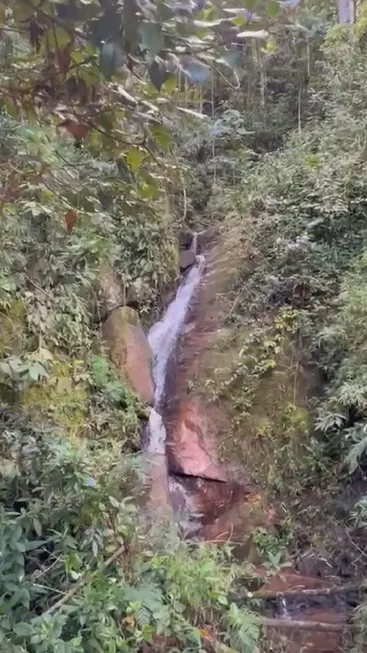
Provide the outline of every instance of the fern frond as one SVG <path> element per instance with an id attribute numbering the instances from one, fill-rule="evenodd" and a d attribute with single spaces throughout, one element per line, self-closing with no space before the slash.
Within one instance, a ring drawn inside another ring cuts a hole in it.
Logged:
<path id="1" fill-rule="evenodd" d="M 352 446 L 345 459 L 345 461 L 348 466 L 350 474 L 354 473 L 358 467 L 363 456 L 367 451 L 367 434 L 358 442 L 357 442 Z"/>

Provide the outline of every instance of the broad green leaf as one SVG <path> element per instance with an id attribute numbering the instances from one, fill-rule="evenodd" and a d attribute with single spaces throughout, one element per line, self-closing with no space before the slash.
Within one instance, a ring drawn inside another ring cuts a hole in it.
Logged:
<path id="1" fill-rule="evenodd" d="M 237 16 L 232 19 L 231 20 L 232 24 L 236 26 L 241 26 L 245 24 L 247 24 L 248 21 L 246 17 L 244 16 Z"/>
<path id="2" fill-rule="evenodd" d="M 124 61 L 124 55 L 121 46 L 116 43 L 111 42 L 103 44 L 101 49 L 99 63 L 100 69 L 106 79 L 111 79 L 116 70 L 121 67 Z"/>
<path id="3" fill-rule="evenodd" d="M 43 35 L 41 41 L 41 49 L 52 50 L 58 50 L 66 46 L 71 40 L 71 36 L 67 30 L 60 26 L 55 26 L 46 30 Z"/>
<path id="4" fill-rule="evenodd" d="M 138 170 L 141 165 L 145 155 L 143 150 L 137 147 L 136 147 L 129 150 L 126 156 L 126 159 L 128 164 L 134 173 Z"/>
<path id="5" fill-rule="evenodd" d="M 168 78 L 166 80 L 163 85 L 162 90 L 169 95 L 171 95 L 176 91 L 177 87 L 177 78 L 175 74 L 169 74 Z"/>
<path id="6" fill-rule="evenodd" d="M 152 135 L 154 139 L 161 149 L 165 150 L 169 147 L 171 142 L 171 138 L 169 133 L 165 127 L 161 125 L 152 125 L 150 129 Z"/>
<path id="7" fill-rule="evenodd" d="M 145 183 L 141 184 L 139 187 L 139 193 L 142 198 L 148 199 L 152 199 L 158 197 L 160 192 L 160 187 L 157 179 L 148 173 L 140 174 Z"/>
<path id="8" fill-rule="evenodd" d="M 37 535 L 40 536 L 41 536 L 42 532 L 42 526 L 40 521 L 35 517 L 33 519 L 33 526 Z"/>
<path id="9" fill-rule="evenodd" d="M 38 362 L 34 362 L 36 363 L 31 364 L 28 369 L 28 374 L 31 380 L 37 381 L 41 378 L 47 378 L 48 374 L 45 368 Z"/>
<path id="10" fill-rule="evenodd" d="M 277 0 L 267 0 L 265 9 L 266 9 L 267 14 L 272 18 L 274 18 L 278 17 L 281 12 L 281 9 Z"/>
<path id="11" fill-rule="evenodd" d="M 152 58 L 159 54 L 164 47 L 164 38 L 160 24 L 155 22 L 145 22 L 139 25 L 138 31 L 140 36 L 140 41 L 141 47 L 144 51 L 148 51 Z"/>
<path id="12" fill-rule="evenodd" d="M 30 19 L 34 12 L 34 5 L 25 1 L 26 0 L 21 0 L 14 3 L 13 11 L 13 15 L 15 23 L 19 23 L 22 24 Z M 35 4 L 38 5 L 37 1 Z"/>
<path id="13" fill-rule="evenodd" d="M 12 98 L 8 97 L 6 97 L 2 99 L 2 103 L 8 115 L 13 118 L 17 118 L 19 115 L 19 110 Z"/>
<path id="14" fill-rule="evenodd" d="M 31 551 L 41 547 L 45 545 L 45 541 L 37 540 L 33 540 L 35 541 L 31 541 L 27 542 L 26 549 L 26 551 Z"/>
<path id="15" fill-rule="evenodd" d="M 28 623 L 24 622 L 18 622 L 14 624 L 13 629 L 16 634 L 20 637 L 28 637 L 34 634 L 34 628 Z"/>

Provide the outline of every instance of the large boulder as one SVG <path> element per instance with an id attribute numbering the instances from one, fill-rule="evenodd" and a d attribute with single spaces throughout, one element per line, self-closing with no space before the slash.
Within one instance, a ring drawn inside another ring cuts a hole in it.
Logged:
<path id="1" fill-rule="evenodd" d="M 193 232 L 187 229 L 184 229 L 180 232 L 179 237 L 179 246 L 180 250 L 186 250 L 191 248 L 194 236 Z"/>
<path id="2" fill-rule="evenodd" d="M 139 318 L 135 310 L 129 307 L 120 307 L 112 311 L 102 327 L 103 338 L 109 350 L 111 359 L 124 378 L 128 380 L 135 391 L 144 401 L 153 406 L 154 401 L 154 385 L 152 375 L 152 351 L 140 323 Z"/>
<path id="3" fill-rule="evenodd" d="M 193 250 L 182 250 L 180 253 L 179 259 L 179 263 L 180 271 L 183 272 L 196 263 L 196 256 Z"/>
<path id="4" fill-rule="evenodd" d="M 220 464 L 216 450 L 215 438 L 216 430 L 215 425 L 198 401 L 188 400 L 182 404 L 176 422 L 169 431 L 168 440 L 168 455 L 170 471 L 177 473 L 205 478 L 220 481 L 227 481 L 226 469 Z"/>
<path id="5" fill-rule="evenodd" d="M 101 275 L 99 287 L 99 299 L 101 307 L 101 313 L 103 317 L 115 309 L 125 304 L 124 289 L 111 268 L 106 266 Z"/>

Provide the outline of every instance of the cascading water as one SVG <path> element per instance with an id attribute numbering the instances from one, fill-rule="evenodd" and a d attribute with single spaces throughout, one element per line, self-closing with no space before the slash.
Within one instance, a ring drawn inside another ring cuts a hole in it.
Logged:
<path id="1" fill-rule="evenodd" d="M 153 352 L 153 377 L 155 384 L 155 404 L 150 413 L 146 451 L 155 454 L 165 454 L 166 433 L 162 417 L 159 412 L 162 399 L 164 394 L 168 362 L 175 348 L 179 336 L 184 325 L 185 318 L 194 292 L 201 280 L 205 266 L 205 257 L 197 254 L 195 264 L 184 278 L 179 287 L 176 296 L 169 306 L 163 318 L 153 326 L 148 335 L 148 340 Z M 196 255 L 197 248 L 197 236 L 193 236 L 192 249 Z"/>

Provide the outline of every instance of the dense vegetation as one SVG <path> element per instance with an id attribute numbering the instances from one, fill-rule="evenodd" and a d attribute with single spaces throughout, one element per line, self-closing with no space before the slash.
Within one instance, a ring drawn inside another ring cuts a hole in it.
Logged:
<path id="1" fill-rule="evenodd" d="M 163 306 L 177 274 L 177 235 L 183 224 L 201 228 L 217 225 L 223 236 L 235 227 L 240 265 L 230 293 L 226 323 L 233 331 L 228 347 L 236 350 L 229 377 L 213 375 L 206 387 L 231 415 L 237 436 L 224 443 L 225 455 L 242 451 L 257 482 L 282 501 L 291 487 L 299 500 L 312 488 L 329 486 L 330 505 L 346 486 L 363 479 L 367 449 L 366 338 L 367 300 L 365 234 L 367 195 L 365 81 L 367 73 L 366 16 L 363 5 L 356 26 L 335 26 L 334 2 L 307 2 L 295 12 L 296 2 L 244 2 L 241 9 L 209 3 L 122 3 L 85 1 L 66 3 L 13 1 L 0 4 L 1 50 L 0 192 L 2 247 L 0 253 L 0 589 L 0 648 L 7 653 L 47 653 L 137 651 L 256 651 L 261 631 L 254 602 L 240 609 L 230 599 L 234 584 L 247 581 L 252 571 L 234 561 L 229 548 L 181 541 L 175 526 L 144 511 L 145 471 L 138 452 L 147 409 L 110 362 L 101 339 L 101 324 L 108 311 L 101 287 L 104 275 L 112 273 L 123 289 L 126 304 L 137 306 L 144 322 L 149 325 Z M 289 350 L 293 365 L 311 368 L 317 390 L 298 402 L 292 386 L 285 390 L 286 405 L 273 393 L 268 402 L 276 412 L 260 419 L 256 410 L 266 382 L 289 376 Z M 356 523 L 363 532 L 367 524 L 367 501 L 359 487 L 349 511 L 345 509 L 339 524 L 350 540 Z M 354 650 L 363 653 L 367 623 L 363 604 L 358 613 L 362 627 Z M 275 542 L 258 532 L 255 539 L 265 559 Z M 351 564 L 357 576 L 366 559 L 363 550 Z M 257 441 L 252 460 L 248 453 L 249 435 Z M 248 12 L 257 10 L 259 20 L 251 23 Z M 292 544 L 298 547 L 298 522 Z"/>

